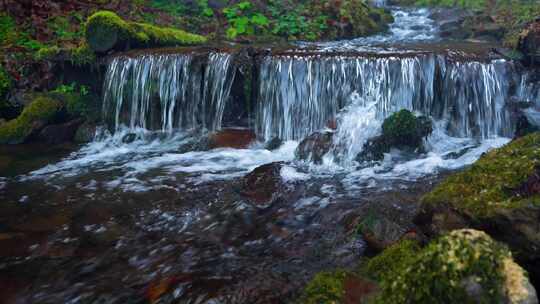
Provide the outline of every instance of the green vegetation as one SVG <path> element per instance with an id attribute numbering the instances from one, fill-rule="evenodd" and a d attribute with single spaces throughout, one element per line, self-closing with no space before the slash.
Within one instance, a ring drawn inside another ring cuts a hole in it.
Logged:
<path id="1" fill-rule="evenodd" d="M 318 273 L 308 284 L 305 288 L 301 297 L 298 303 L 308 304 L 331 303 L 340 303 L 344 295 L 344 280 L 351 274 L 343 270 L 336 270 L 334 271 L 327 271 Z"/>
<path id="2" fill-rule="evenodd" d="M 7 72 L 1 64 L 0 66 L 0 100 L 8 93 L 11 88 L 12 82 L 11 78 Z"/>
<path id="3" fill-rule="evenodd" d="M 382 253 L 371 259 L 364 266 L 361 271 L 374 280 L 379 281 L 386 279 L 390 279 L 396 276 L 401 271 L 400 266 L 406 265 L 412 262 L 420 249 L 419 245 L 416 241 L 410 240 L 403 240 L 385 249 Z"/>
<path id="4" fill-rule="evenodd" d="M 530 193 L 525 190 L 520 189 L 529 179 L 537 174 L 540 163 L 540 133 L 534 133 L 518 139 L 501 148 L 489 152 L 469 168 L 453 175 L 446 179 L 421 201 L 425 204 L 448 204 L 453 208 L 479 217 L 488 216 L 495 210 L 502 208 L 514 208 L 540 204 L 540 195 L 534 192 Z"/>
<path id="5" fill-rule="evenodd" d="M 125 46 L 131 44 L 139 46 L 160 46 L 183 45 L 202 43 L 206 41 L 206 38 L 179 30 L 170 28 L 162 28 L 148 24 L 142 23 L 134 23 L 125 21 L 113 12 L 104 11 L 100 11 L 89 17 L 86 23 L 86 31 L 85 36 L 90 48 L 98 52 L 104 52 L 118 46 Z"/>
<path id="6" fill-rule="evenodd" d="M 252 35 L 266 33 L 269 23 L 269 19 L 260 13 L 255 11 L 250 1 L 243 1 L 222 10 L 230 27 L 225 31 L 228 38 L 233 39 L 240 35 Z"/>
<path id="7" fill-rule="evenodd" d="M 11 120 L 0 126 L 0 144 L 14 144 L 23 143 L 29 135 L 33 132 L 35 128 L 47 124 L 53 120 L 62 107 L 62 103 L 56 100 L 46 96 L 40 95 L 31 102 L 16 119 Z"/>
<path id="8" fill-rule="evenodd" d="M 380 282 L 381 292 L 375 303 L 497 303 L 501 303 L 502 298 L 505 294 L 504 286 L 508 275 L 513 275 L 505 273 L 505 264 L 509 261 L 513 263 L 511 254 L 506 247 L 494 241 L 484 232 L 473 230 L 457 230 L 432 242 L 412 258 L 410 253 L 396 266 L 397 270 L 388 271 L 382 274 Z M 480 286 L 478 294 L 471 295 L 466 289 L 471 283 Z"/>

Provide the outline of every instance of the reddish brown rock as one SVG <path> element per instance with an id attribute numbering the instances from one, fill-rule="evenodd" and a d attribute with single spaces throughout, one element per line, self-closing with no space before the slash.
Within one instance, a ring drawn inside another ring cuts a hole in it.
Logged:
<path id="1" fill-rule="evenodd" d="M 253 130 L 247 129 L 225 129 L 210 135 L 209 142 L 209 149 L 222 148 L 228 148 L 243 149 L 248 148 L 249 145 L 256 140 L 256 136 Z"/>
<path id="2" fill-rule="evenodd" d="M 281 176 L 281 170 L 283 163 L 281 162 L 275 162 L 277 163 L 272 163 L 261 166 L 255 169 L 243 178 L 243 186 L 241 194 L 246 197 L 252 202 L 258 205 L 267 205 L 271 203 L 279 191 L 278 190 L 283 186 Z"/>

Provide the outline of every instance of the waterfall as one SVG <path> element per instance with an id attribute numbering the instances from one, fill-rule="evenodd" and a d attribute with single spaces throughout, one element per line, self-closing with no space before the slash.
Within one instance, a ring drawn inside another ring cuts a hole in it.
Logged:
<path id="1" fill-rule="evenodd" d="M 104 85 L 104 93 L 103 114 L 104 120 L 117 129 L 124 124 L 130 128 L 138 128 L 158 130 L 169 132 L 176 128 L 189 129 L 201 127 L 206 129 L 215 130 L 221 127 L 223 113 L 227 102 L 235 75 L 232 59 L 232 55 L 225 53 L 209 53 L 206 63 L 198 59 L 192 54 L 153 54 L 134 57 L 123 56 L 114 58 L 110 63 L 107 70 Z"/>
<path id="2" fill-rule="evenodd" d="M 407 109 L 429 115 L 435 119 L 447 121 L 447 130 L 454 136 L 485 138 L 501 135 L 511 135 L 512 129 L 507 111 L 504 107 L 506 99 L 512 94 L 509 80 L 515 73 L 513 64 L 502 60 L 496 60 L 489 62 L 458 62 L 441 55 L 427 54 L 417 54 L 409 57 L 398 56 L 382 57 L 359 57 L 314 55 L 296 56 L 290 55 L 268 56 L 263 59 L 260 67 L 259 100 L 256 112 L 256 131 L 265 138 L 300 139 L 324 127 L 330 122 L 336 119 L 339 110 L 349 105 L 353 93 L 365 103 L 375 103 L 377 119 L 381 120 L 399 109 Z"/>

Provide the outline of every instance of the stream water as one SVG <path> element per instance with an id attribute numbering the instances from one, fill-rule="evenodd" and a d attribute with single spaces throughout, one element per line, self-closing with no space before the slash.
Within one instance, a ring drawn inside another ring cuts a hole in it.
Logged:
<path id="1" fill-rule="evenodd" d="M 0 200 L 4 204 L 0 219 L 0 265 L 0 297 L 8 303 L 139 303 L 160 298 L 161 303 L 285 303 L 294 298 L 305 283 L 318 271 L 354 265 L 367 251 L 364 240 L 355 233 L 354 224 L 368 213 L 377 212 L 390 218 L 406 231 L 415 229 L 411 222 L 419 198 L 447 173 L 473 163 L 484 152 L 507 143 L 514 134 L 513 117 L 507 103 L 513 100 L 532 102 L 531 118 L 540 104 L 540 90 L 514 62 L 486 55 L 489 46 L 466 43 L 449 47 L 437 38 L 437 26 L 429 17 L 429 11 L 392 8 L 396 20 L 388 34 L 362 39 L 314 44 L 300 43 L 294 49 L 261 55 L 257 63 L 252 109 L 238 127 L 230 118 L 237 112 L 231 90 L 238 75 L 234 52 L 213 51 L 204 56 L 185 51 L 121 55 L 110 60 L 104 84 L 103 124 L 93 141 L 60 158 L 58 151 L 35 151 L 36 164 L 14 170 L 0 178 Z M 367 139 L 379 134 L 384 118 L 402 108 L 431 117 L 435 132 L 425 141 L 426 153 L 410 156 L 395 150 L 378 163 L 361 163 L 355 159 Z M 243 177 L 255 168 L 273 162 L 284 162 L 279 170 L 283 196 L 269 206 L 253 205 L 242 193 Z M 232 126 L 254 130 L 258 139 L 246 148 L 197 149 L 204 134 Z M 336 126 L 332 147 L 320 164 L 295 160 L 295 150 L 301 140 L 315 131 L 327 130 L 333 121 Z M 276 150 L 267 150 L 264 142 L 278 137 L 284 142 Z"/>

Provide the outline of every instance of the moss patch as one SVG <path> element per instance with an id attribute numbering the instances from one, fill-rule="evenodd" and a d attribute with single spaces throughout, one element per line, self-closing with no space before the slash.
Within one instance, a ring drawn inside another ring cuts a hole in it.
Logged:
<path id="1" fill-rule="evenodd" d="M 89 17 L 86 23 L 86 29 L 85 34 L 86 40 L 91 49 L 98 52 L 104 52 L 119 46 L 133 45 L 138 46 L 162 46 L 189 45 L 202 43 L 206 42 L 206 38 L 202 36 L 188 33 L 181 30 L 170 28 L 163 28 L 144 23 L 127 22 L 114 13 L 107 11 L 100 11 Z"/>
<path id="2" fill-rule="evenodd" d="M 540 193 L 520 193 L 519 189 L 528 181 L 530 177 L 537 173 L 540 165 L 540 133 L 536 132 L 518 139 L 501 148 L 493 150 L 485 155 L 473 165 L 462 172 L 452 175 L 438 186 L 430 193 L 423 197 L 422 202 L 426 204 L 449 204 L 454 208 L 476 216 L 488 216 L 495 210 L 499 208 L 513 208 L 522 207 L 530 204 L 535 205 L 540 205 Z"/>
<path id="3" fill-rule="evenodd" d="M 345 280 L 349 274 L 346 270 L 336 270 L 334 271 L 327 271 L 318 273 L 308 284 L 305 288 L 303 293 L 298 303 L 308 304 L 331 303 L 341 303 L 344 293 L 344 284 Z"/>
<path id="4" fill-rule="evenodd" d="M 403 240 L 385 250 L 380 254 L 369 260 L 362 268 L 361 272 L 364 273 L 371 278 L 377 281 L 393 278 L 401 270 L 400 266 L 409 264 L 415 257 L 420 248 L 419 244 L 415 241 L 409 240 Z"/>
<path id="5" fill-rule="evenodd" d="M 404 259 L 397 271 L 391 271 L 382 276 L 381 283 L 381 293 L 377 299 L 376 303 L 500 303 L 504 293 L 503 286 L 505 286 L 504 261 L 512 256 L 506 247 L 494 241 L 484 232 L 473 230 L 457 230 L 432 242 L 413 258 Z M 479 286 L 479 291 L 473 294 L 465 289 L 473 285 Z"/>
<path id="6" fill-rule="evenodd" d="M 18 117 L 0 126 L 0 144 L 16 144 L 24 142 L 27 137 L 37 128 L 53 120 L 62 107 L 62 103 L 54 99 L 44 96 L 38 96 L 32 103 L 28 105 Z"/>
<path id="7" fill-rule="evenodd" d="M 0 65 L 0 99 L 4 97 L 11 88 L 12 82 L 10 77 L 3 67 L 3 66 Z"/>

